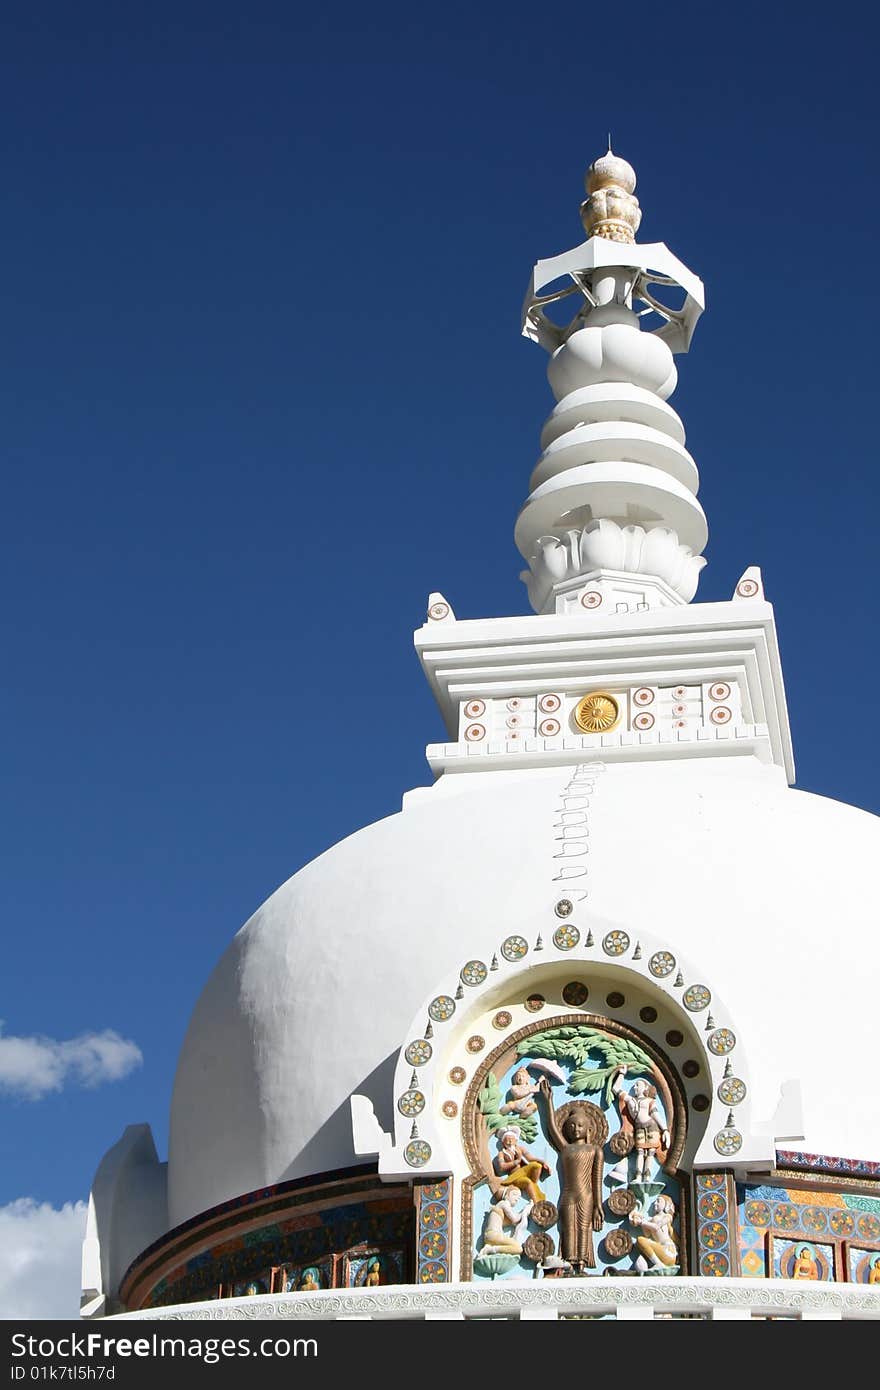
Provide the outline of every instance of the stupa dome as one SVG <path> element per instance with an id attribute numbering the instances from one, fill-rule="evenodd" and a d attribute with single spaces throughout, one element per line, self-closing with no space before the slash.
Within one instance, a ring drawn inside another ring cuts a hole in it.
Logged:
<path id="1" fill-rule="evenodd" d="M 589 814 L 590 907 L 576 907 L 571 920 L 596 943 L 576 961 L 553 948 L 554 815 L 567 769 L 442 778 L 432 790 L 411 795 L 402 812 L 351 835 L 284 883 L 239 932 L 212 974 L 193 1015 L 181 1054 L 173 1096 L 169 1157 L 169 1219 L 172 1226 L 225 1199 L 281 1181 L 354 1165 L 348 1097 L 360 1091 L 374 1097 L 385 1129 L 393 1119 L 381 1110 L 409 1023 L 421 1002 L 473 958 L 490 960 L 511 935 L 546 943 L 532 962 L 563 985 L 570 974 L 592 985 L 608 962 L 599 944 L 610 930 L 621 930 L 648 955 L 648 942 L 690 959 L 725 1011 L 749 1064 L 754 1119 L 770 1122 L 782 1082 L 801 1078 L 809 1148 L 832 1154 L 880 1153 L 880 1120 L 845 1079 L 852 1059 L 872 1054 L 876 984 L 865 964 L 876 937 L 873 867 L 880 855 L 880 819 L 849 806 L 788 788 L 781 770 L 749 758 L 608 765 L 599 777 Z M 459 1032 L 470 1027 L 465 999 L 453 1023 Z M 655 1029 L 661 1042 L 671 1023 L 662 1010 Z M 633 999 L 642 997 L 642 984 L 633 976 Z M 632 1013 L 630 999 L 617 1012 Z"/>

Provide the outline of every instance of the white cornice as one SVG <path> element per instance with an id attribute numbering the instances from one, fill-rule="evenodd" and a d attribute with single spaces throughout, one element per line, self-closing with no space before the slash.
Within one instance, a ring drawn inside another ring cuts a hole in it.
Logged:
<path id="1" fill-rule="evenodd" d="M 770 758 L 794 781 L 794 765 L 783 681 L 772 606 L 760 598 L 596 617 L 595 612 L 580 617 L 548 615 L 428 623 L 414 634 L 415 646 L 451 737 L 458 737 L 461 702 L 503 696 L 532 696 L 544 690 L 575 692 L 613 686 L 686 684 L 691 681 L 739 679 L 743 693 L 743 728 L 699 731 L 710 738 L 663 739 L 623 733 L 582 738 L 585 756 L 634 759 L 671 755 L 692 757 L 710 752 L 752 751 L 745 743 L 765 744 Z M 570 737 L 547 749 L 538 739 L 493 759 L 488 747 L 468 746 L 458 758 L 458 766 L 490 768 L 559 762 L 556 752 L 564 748 L 568 762 L 577 751 Z M 448 769 L 455 760 L 447 745 L 432 745 L 430 756 L 436 771 Z"/>

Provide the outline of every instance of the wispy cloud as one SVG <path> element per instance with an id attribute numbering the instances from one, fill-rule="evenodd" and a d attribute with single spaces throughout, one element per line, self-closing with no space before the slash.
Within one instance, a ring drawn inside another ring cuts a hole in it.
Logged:
<path id="1" fill-rule="evenodd" d="M 123 1078 L 143 1062 L 142 1054 L 137 1045 L 111 1030 L 83 1034 L 75 1038 L 61 1041 L 43 1036 L 3 1036 L 0 1022 L 0 1091 L 36 1101 L 48 1093 L 58 1091 L 71 1080 L 89 1088 Z"/>
<path id="2" fill-rule="evenodd" d="M 0 1319 L 69 1319 L 78 1317 L 82 1242 L 85 1230 L 87 1207 L 83 1201 L 68 1203 L 59 1208 L 27 1198 L 20 1198 L 0 1208 Z"/>

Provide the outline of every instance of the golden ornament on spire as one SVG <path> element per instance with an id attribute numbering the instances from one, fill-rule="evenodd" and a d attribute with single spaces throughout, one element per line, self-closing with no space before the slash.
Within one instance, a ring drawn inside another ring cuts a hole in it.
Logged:
<path id="1" fill-rule="evenodd" d="M 588 237 L 599 236 L 609 240 L 632 244 L 641 221 L 641 212 L 638 201 L 633 195 L 636 182 L 635 172 L 627 162 L 613 153 L 609 144 L 608 152 L 591 164 L 584 179 L 588 196 L 581 206 L 581 218 Z"/>

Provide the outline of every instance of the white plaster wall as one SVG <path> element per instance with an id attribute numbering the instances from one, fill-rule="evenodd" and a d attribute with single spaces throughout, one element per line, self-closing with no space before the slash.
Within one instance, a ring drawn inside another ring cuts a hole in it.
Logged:
<path id="1" fill-rule="evenodd" d="M 411 795 L 404 812 L 361 830 L 307 866 L 276 891 L 242 929 L 216 968 L 196 1008 L 180 1057 L 172 1104 L 169 1156 L 169 1221 L 172 1226 L 220 1201 L 268 1184 L 357 1162 L 351 1145 L 348 1097 L 357 1091 L 374 1097 L 382 1123 L 396 1055 L 418 1002 L 470 956 L 487 956 L 507 933 L 553 933 L 552 906 L 563 891 L 554 881 L 554 809 L 570 768 L 442 778 L 434 788 Z M 586 931 L 592 911 L 636 936 L 645 928 L 702 967 L 706 983 L 723 995 L 751 1065 L 756 1119 L 771 1115 L 781 1081 L 803 1078 L 807 1149 L 855 1157 L 880 1157 L 880 1111 L 858 1096 L 846 1075 L 849 1060 L 873 1056 L 877 977 L 874 866 L 880 854 L 880 820 L 854 808 L 787 788 L 782 771 L 751 758 L 609 765 L 599 778 L 590 814 L 590 909 L 578 907 L 576 921 Z"/>

